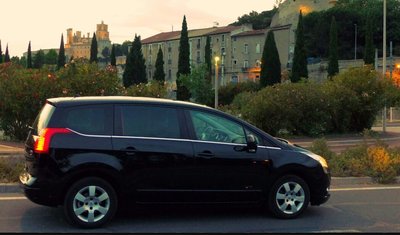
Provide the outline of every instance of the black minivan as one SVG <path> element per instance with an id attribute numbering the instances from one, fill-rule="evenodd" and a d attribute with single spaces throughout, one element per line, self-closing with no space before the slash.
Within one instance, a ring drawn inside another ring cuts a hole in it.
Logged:
<path id="1" fill-rule="evenodd" d="M 329 200 L 330 173 L 325 159 L 307 150 L 284 142 L 239 119 L 220 111 L 204 106 L 191 103 L 164 99 L 129 97 L 70 97 L 48 99 L 33 124 L 26 140 L 26 163 L 25 172 L 20 175 L 20 182 L 28 199 L 36 203 L 49 206 L 63 205 L 66 218 L 72 224 L 87 228 L 98 227 L 111 220 L 120 205 L 125 202 L 146 203 L 259 203 L 266 206 L 275 217 L 282 218 L 293 218 L 301 214 L 309 205 L 319 205 Z"/>

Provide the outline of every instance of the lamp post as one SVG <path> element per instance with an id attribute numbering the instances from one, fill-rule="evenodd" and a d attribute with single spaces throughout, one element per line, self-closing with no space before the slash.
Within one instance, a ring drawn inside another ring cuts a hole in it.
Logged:
<path id="1" fill-rule="evenodd" d="M 386 15 L 387 11 L 386 9 L 387 5 L 386 4 L 386 0 L 384 0 L 383 3 L 383 52 L 382 65 L 383 69 L 382 74 L 383 72 L 383 77 L 385 80 L 386 68 Z M 384 134 L 386 131 L 386 100 L 383 112 L 383 128 L 382 130 Z"/>
<path id="2" fill-rule="evenodd" d="M 218 63 L 220 59 L 217 55 L 214 59 L 215 63 L 215 105 L 214 105 L 216 110 L 218 106 Z"/>

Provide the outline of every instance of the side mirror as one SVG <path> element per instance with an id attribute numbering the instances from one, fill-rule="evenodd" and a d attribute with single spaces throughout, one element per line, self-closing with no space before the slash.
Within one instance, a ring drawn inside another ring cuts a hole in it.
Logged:
<path id="1" fill-rule="evenodd" d="M 255 153 L 257 150 L 257 142 L 255 136 L 254 136 L 250 134 L 251 135 L 247 135 L 247 151 L 251 153 Z"/>

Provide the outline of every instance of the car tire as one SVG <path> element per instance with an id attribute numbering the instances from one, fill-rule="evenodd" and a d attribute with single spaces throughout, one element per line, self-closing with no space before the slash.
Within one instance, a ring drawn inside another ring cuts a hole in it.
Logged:
<path id="1" fill-rule="evenodd" d="M 300 215 L 308 206 L 310 199 L 310 195 L 309 188 L 306 182 L 301 178 L 297 176 L 293 175 L 288 175 L 280 178 L 275 182 L 271 189 L 269 193 L 268 202 L 268 206 L 269 210 L 275 217 L 285 219 L 291 219 L 296 217 Z"/>
<path id="2" fill-rule="evenodd" d="M 110 221 L 115 215 L 118 205 L 118 201 L 116 193 L 113 187 L 106 181 L 100 178 L 94 177 L 87 177 L 89 178 L 84 178 L 76 182 L 69 188 L 64 201 L 64 213 L 68 222 L 71 224 L 84 228 L 96 228 L 101 226 Z"/>

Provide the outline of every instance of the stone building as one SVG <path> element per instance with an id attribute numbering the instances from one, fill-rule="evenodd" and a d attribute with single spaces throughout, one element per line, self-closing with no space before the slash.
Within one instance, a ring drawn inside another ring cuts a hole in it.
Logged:
<path id="1" fill-rule="evenodd" d="M 76 31 L 74 34 L 72 28 L 67 29 L 67 34 L 65 46 L 65 52 L 68 61 L 71 57 L 76 58 L 85 58 L 90 59 L 90 51 L 92 39 L 90 33 L 84 34 L 80 31 Z M 102 52 L 106 47 L 111 53 L 111 42 L 109 38 L 108 25 L 102 21 L 101 24 L 97 24 L 96 35 L 97 42 L 98 46 L 98 58 L 103 57 Z"/>
<path id="2" fill-rule="evenodd" d="M 212 55 L 214 59 L 217 55 L 220 59 L 219 66 L 219 80 L 222 85 L 232 82 L 240 82 L 248 80 L 257 81 L 260 75 L 260 69 L 262 53 L 267 32 L 270 30 L 274 31 L 282 66 L 284 68 L 286 67 L 288 55 L 289 25 L 270 28 L 263 30 L 253 30 L 251 25 L 243 25 L 241 26 L 232 26 L 216 27 L 188 30 L 190 53 L 190 62 L 192 69 L 204 63 L 205 63 L 205 48 L 207 36 L 210 36 L 211 41 Z M 155 70 L 155 61 L 159 47 L 163 50 L 166 79 L 170 84 L 176 82 L 176 74 L 178 70 L 179 43 L 180 37 L 180 31 L 173 31 L 158 34 L 142 40 L 142 49 L 146 62 L 147 75 L 149 80 L 152 80 Z M 215 69 L 213 65 L 213 73 Z"/>

